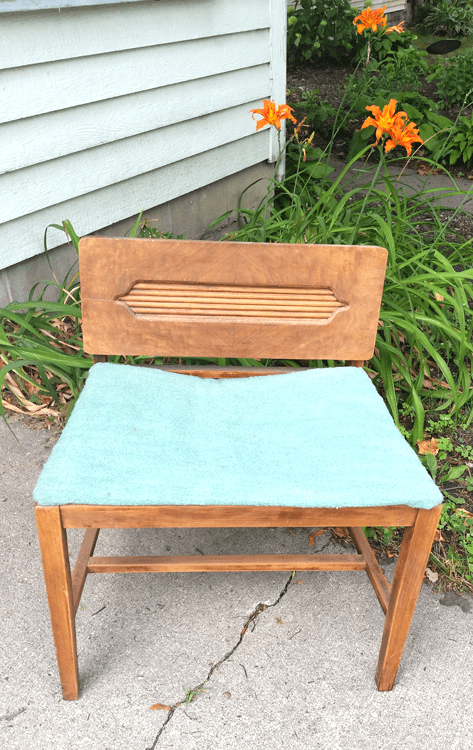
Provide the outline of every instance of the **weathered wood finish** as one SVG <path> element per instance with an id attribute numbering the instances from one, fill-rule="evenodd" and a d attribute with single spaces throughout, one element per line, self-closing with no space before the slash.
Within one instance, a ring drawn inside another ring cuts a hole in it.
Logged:
<path id="1" fill-rule="evenodd" d="M 73 607 L 74 615 L 76 614 L 87 575 L 88 571 L 88 566 L 89 560 L 94 551 L 100 529 L 87 528 L 85 532 L 80 550 L 76 562 L 72 576 L 72 587 Z"/>
<path id="2" fill-rule="evenodd" d="M 100 507 L 80 506 L 44 507 L 36 506 L 37 523 L 45 569 L 45 577 L 64 699 L 75 699 L 78 695 L 78 685 L 74 617 L 87 574 L 111 572 L 168 572 L 298 570 L 365 570 L 386 616 L 385 625 L 376 678 L 379 691 L 390 690 L 393 686 L 414 610 L 441 510 L 441 505 L 427 512 L 403 506 L 391 507 L 335 509 L 319 509 L 200 506 L 196 508 L 167 506 L 163 508 L 132 506 Z M 359 555 L 318 555 L 176 556 L 92 557 L 99 530 L 98 523 L 109 528 L 172 527 L 313 526 L 324 527 L 348 525 Z M 392 586 L 386 580 L 360 526 L 407 525 Z M 65 530 L 69 528 L 83 527 L 87 528 L 72 578 L 70 571 Z"/>
<path id="3" fill-rule="evenodd" d="M 306 508 L 279 506 L 225 506 L 219 505 L 197 506 L 112 506 L 62 505 L 61 510 L 61 517 L 64 528 L 250 528 L 279 527 L 396 526 L 410 526 L 414 524 L 417 516 L 417 509 L 406 506 L 384 506 L 360 508 Z"/>
<path id="4" fill-rule="evenodd" d="M 75 700 L 78 696 L 79 685 L 74 608 L 70 567 L 66 532 L 61 523 L 59 507 L 43 507 L 36 505 L 35 513 L 47 595 L 62 691 L 64 700 Z"/>
<path id="5" fill-rule="evenodd" d="M 153 368 L 175 373 L 192 375 L 204 378 L 220 379 L 225 378 L 255 377 L 269 375 L 286 375 L 294 371 L 292 368 L 276 366 L 272 367 L 244 366 L 224 366 L 202 365 L 178 365 L 168 364 L 166 365 L 148 365 Z M 302 367 L 296 371 L 308 370 L 310 368 Z M 103 362 L 107 359 L 104 355 Z"/>
<path id="6" fill-rule="evenodd" d="M 442 506 L 440 505 L 428 511 L 419 509 L 415 524 L 405 530 L 402 544 L 393 579 L 376 674 L 376 681 L 379 691 L 388 691 L 392 689 L 408 633 L 430 553 L 434 536 L 439 520 Z"/>
<path id="7" fill-rule="evenodd" d="M 123 302 L 138 317 L 148 316 L 169 317 L 191 321 L 205 316 L 225 318 L 229 324 L 240 317 L 253 318 L 256 322 L 259 318 L 276 319 L 292 322 L 318 320 L 329 320 L 332 315 L 347 307 L 326 287 L 316 288 L 253 287 L 240 285 L 230 286 L 222 285 L 143 282 L 136 282 L 125 295 L 117 298 L 118 302 Z"/>
<path id="8" fill-rule="evenodd" d="M 349 527 L 349 532 L 355 546 L 360 554 L 366 562 L 366 571 L 377 597 L 384 612 L 386 614 L 388 606 L 391 588 L 389 583 L 383 573 L 362 528 L 356 527 Z"/>
<path id="9" fill-rule="evenodd" d="M 191 572 L 274 571 L 311 570 L 316 571 L 339 570 L 365 570 L 367 566 L 363 556 L 350 554 L 338 555 L 288 555 L 278 554 L 276 555 L 257 555 L 177 556 L 91 557 L 87 567 L 88 573 L 111 573 L 120 572 L 124 573 L 163 572 Z"/>
<path id="10" fill-rule="evenodd" d="M 94 353 L 94 361 L 104 361 L 107 354 L 131 354 L 191 356 L 343 359 L 350 365 L 360 367 L 373 351 L 387 253 L 382 248 L 292 245 L 273 245 L 85 238 L 80 244 L 85 349 Z M 78 683 L 74 617 L 88 573 L 117 572 L 327 570 L 365 570 L 386 616 L 376 679 L 379 691 L 392 689 L 442 506 L 427 511 L 405 506 L 329 508 L 246 506 L 108 506 L 68 505 L 35 508 L 53 630 L 64 699 L 75 699 L 78 694 Z M 338 527 L 349 527 L 358 554 L 336 555 L 157 556 L 109 557 L 92 556 L 100 528 L 147 528 Z M 392 586 L 388 583 L 363 532 L 365 526 L 407 526 Z M 308 303 L 306 296 L 321 296 L 322 288 L 342 304 L 325 319 L 297 316 L 306 310 L 292 309 L 289 317 L 266 318 L 272 300 Z M 247 377 L 291 372 L 291 368 L 253 368 L 163 365 L 158 368 L 200 377 Z M 134 314 L 123 299 L 133 289 L 155 292 L 159 281 L 159 314 Z M 67 551 L 66 528 L 87 529 L 72 577 Z M 186 306 L 185 312 L 161 305 L 170 288 Z M 195 305 L 219 302 L 223 294 L 226 309 L 195 315 Z M 241 315 L 242 305 L 257 307 L 257 318 Z M 239 313 L 233 316 L 235 299 Z"/>
<path id="11" fill-rule="evenodd" d="M 239 243 L 166 240 L 142 240 L 88 237 L 81 240 L 81 282 L 84 319 L 84 348 L 95 355 L 114 353 L 171 356 L 255 357 L 359 360 L 371 358 L 373 351 L 388 251 L 381 248 L 290 244 Z M 233 299 L 242 299 L 243 289 L 261 290 L 261 297 L 276 289 L 283 295 L 291 289 L 297 294 L 304 289 L 308 295 L 321 288 L 330 290 L 342 306 L 327 319 L 322 320 L 293 311 L 291 318 L 285 319 L 280 315 L 269 317 L 267 308 L 263 316 L 228 318 L 228 311 L 220 315 L 181 316 L 176 314 L 136 316 L 122 299 L 139 282 L 193 285 L 194 300 L 198 286 L 206 294 L 209 287 L 232 288 Z"/>

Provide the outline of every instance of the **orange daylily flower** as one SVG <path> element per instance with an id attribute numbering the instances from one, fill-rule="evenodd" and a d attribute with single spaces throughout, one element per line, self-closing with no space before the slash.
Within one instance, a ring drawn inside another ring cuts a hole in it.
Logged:
<path id="1" fill-rule="evenodd" d="M 410 122 L 406 125 L 395 124 L 389 132 L 390 138 L 386 141 L 385 148 L 385 153 L 397 146 L 405 146 L 408 157 L 411 153 L 412 149 L 411 143 L 415 142 L 424 143 L 417 130 L 415 122 Z"/>
<path id="2" fill-rule="evenodd" d="M 253 114 L 253 120 L 255 114 L 261 115 L 262 119 L 257 121 L 256 126 L 257 131 L 266 125 L 272 125 L 279 131 L 281 127 L 281 120 L 285 119 L 289 119 L 296 124 L 296 120 L 292 114 L 292 108 L 285 104 L 277 107 L 273 101 L 269 100 L 263 100 L 264 108 L 250 110 Z"/>
<path id="3" fill-rule="evenodd" d="M 405 31 L 404 25 L 406 21 L 402 21 L 397 25 L 395 25 L 386 29 L 385 33 L 388 34 L 394 31 L 397 33 L 401 33 Z"/>
<path id="4" fill-rule="evenodd" d="M 358 34 L 362 34 L 365 29 L 370 29 L 374 32 L 377 30 L 378 26 L 385 27 L 387 22 L 387 18 L 383 15 L 387 6 L 383 6 L 383 8 L 376 10 L 369 8 L 364 9 L 354 20 L 353 24 L 357 26 L 357 30 Z M 358 25 L 357 21 L 361 21 Z"/>
<path id="5" fill-rule="evenodd" d="M 382 112 L 377 105 L 366 106 L 366 109 L 372 112 L 373 117 L 368 117 L 361 126 L 362 129 L 372 125 L 376 127 L 376 145 L 384 133 L 390 133 L 395 126 L 402 128 L 405 124 L 405 120 L 407 120 L 407 114 L 403 111 L 396 113 L 397 100 L 391 99 L 388 105 L 384 106 Z"/>

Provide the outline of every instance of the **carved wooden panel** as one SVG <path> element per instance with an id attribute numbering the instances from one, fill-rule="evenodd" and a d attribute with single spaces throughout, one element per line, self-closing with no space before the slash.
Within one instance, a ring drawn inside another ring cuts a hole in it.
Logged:
<path id="1" fill-rule="evenodd" d="M 229 318 L 233 320 L 244 317 L 249 323 L 252 319 L 258 321 L 280 319 L 289 322 L 301 322 L 328 321 L 336 312 L 349 307 L 344 302 L 339 300 L 331 289 L 326 287 L 266 287 L 214 284 L 206 284 L 141 281 L 133 284 L 126 294 L 117 297 L 118 301 L 125 303 L 132 313 L 139 317 L 168 317 L 177 316 L 181 319 L 191 320 L 195 318 L 210 317 Z"/>
<path id="2" fill-rule="evenodd" d="M 378 247 L 322 245 L 251 243 L 88 237 L 80 241 L 81 292 L 85 351 L 98 355 L 123 354 L 168 357 L 180 357 L 365 360 L 371 358 L 374 348 L 387 254 L 386 250 Z"/>

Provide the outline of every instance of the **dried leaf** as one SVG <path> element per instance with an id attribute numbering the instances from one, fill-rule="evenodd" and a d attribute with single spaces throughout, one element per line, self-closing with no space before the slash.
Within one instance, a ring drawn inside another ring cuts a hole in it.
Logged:
<path id="1" fill-rule="evenodd" d="M 438 573 L 428 568 L 426 568 L 425 573 L 426 577 L 433 583 L 437 582 L 439 577 Z"/>
<path id="2" fill-rule="evenodd" d="M 281 618 L 279 617 L 275 617 L 275 620 L 277 624 L 283 626 L 285 625 L 285 621 Z"/>
<path id="3" fill-rule="evenodd" d="M 38 385 L 35 385 L 28 381 L 26 381 L 25 384 L 26 389 L 29 395 L 31 395 L 38 392 Z"/>
<path id="4" fill-rule="evenodd" d="M 419 455 L 423 455 L 432 454 L 435 456 L 439 453 L 438 441 L 434 438 L 425 440 L 421 441 L 418 439 L 417 444 L 419 452 Z"/>
<path id="5" fill-rule="evenodd" d="M 1 401 L 4 408 L 8 409 L 17 413 L 25 415 L 35 414 L 42 415 L 52 415 L 57 416 L 58 414 L 57 410 L 47 408 L 42 405 L 33 405 L 28 402 L 25 405 L 26 410 L 23 410 L 12 404 L 2 399 Z"/>
<path id="6" fill-rule="evenodd" d="M 325 529 L 320 529 L 319 531 L 313 532 L 309 534 L 309 546 L 313 546 L 314 544 L 315 537 L 319 536 L 325 533 Z"/>
<path id="7" fill-rule="evenodd" d="M 21 389 L 13 378 L 9 372 L 5 376 L 5 380 L 8 385 L 10 390 L 16 395 L 21 401 L 24 397 L 23 393 Z"/>
<path id="8" fill-rule="evenodd" d="M 168 711 L 172 708 L 171 707 L 170 705 L 166 705 L 159 703 L 155 703 L 157 704 L 153 704 L 150 708 L 150 710 L 164 710 Z"/>
<path id="9" fill-rule="evenodd" d="M 434 536 L 434 541 L 440 542 L 445 540 L 440 529 L 437 529 Z"/>
<path id="10" fill-rule="evenodd" d="M 27 414 L 27 412 L 15 406 L 8 401 L 2 399 L 1 402 L 3 406 L 3 407 L 15 412 L 22 414 Z"/>
<path id="11" fill-rule="evenodd" d="M 332 528 L 332 531 L 337 537 L 342 538 L 346 538 L 350 535 L 349 534 L 346 528 L 338 527 L 334 527 L 336 528 Z"/>
<path id="12" fill-rule="evenodd" d="M 431 170 L 431 166 L 426 164 L 421 164 L 417 170 L 417 173 L 422 176 L 430 174 Z"/>
<path id="13" fill-rule="evenodd" d="M 439 386 L 440 386 L 448 390 L 452 389 L 448 383 L 444 381 L 440 381 L 434 378 L 426 378 L 423 383 L 423 387 L 426 388 L 431 389 L 435 389 Z"/>

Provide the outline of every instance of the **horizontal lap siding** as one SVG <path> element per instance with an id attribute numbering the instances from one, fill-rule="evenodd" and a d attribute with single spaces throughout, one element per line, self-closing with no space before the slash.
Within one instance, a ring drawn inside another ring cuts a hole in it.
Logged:
<path id="1" fill-rule="evenodd" d="M 189 120 L 128 138 L 119 143 L 113 142 L 4 175 L 2 184 L 3 200 L 0 205 L 0 222 L 5 222 L 61 202 L 176 162 L 250 135 L 253 129 L 248 111 L 249 107 L 257 107 L 260 103 L 256 101 L 193 120 Z M 155 201 L 147 206 L 161 204 L 158 190 Z"/>
<path id="2" fill-rule="evenodd" d="M 154 0 L 150 2 L 141 2 L 139 7 L 126 4 L 114 8 L 100 7 L 73 9 L 25 14 L 1 15 L 0 27 L 0 53 L 1 67 L 14 67 L 173 43 L 177 41 L 206 38 L 270 27 L 269 3 L 254 0 L 159 0 L 159 4 Z M 25 17 L 30 27 L 29 36 L 22 42 L 25 31 Z M 17 45 L 6 44 L 9 38 L 19 39 Z"/>
<path id="3" fill-rule="evenodd" d="M 216 181 L 228 175 L 256 164 L 267 158 L 268 146 L 266 134 L 260 133 L 243 139 L 153 171 L 58 204 L 0 225 L 0 236 L 2 265 L 6 267 L 18 262 L 18 246 L 23 247 L 31 237 L 35 241 L 33 254 L 41 252 L 44 230 L 48 224 L 69 218 L 79 235 L 84 235 L 97 229 L 103 220 L 103 206 L 107 205 L 107 222 L 111 224 L 137 213 L 146 206 L 151 207 L 168 201 Z M 52 235 L 49 241 L 52 246 Z"/>
<path id="4" fill-rule="evenodd" d="M 269 91 L 271 87 L 269 65 L 265 64 L 200 79 L 198 86 L 192 81 L 132 94 L 126 97 L 126 108 L 121 97 L 18 120 L 0 125 L 0 141 L 3 151 L 0 163 L 0 174 L 69 155 L 72 141 L 76 152 L 95 147 L 211 114 L 220 108 L 225 109 L 233 108 L 243 101 L 256 101 L 262 90 Z M 253 122 L 250 127 L 253 133 Z"/>
<path id="5" fill-rule="evenodd" d="M 0 13 L 18 11 L 28 11 L 54 8 L 59 10 L 65 8 L 81 6 L 103 5 L 122 2 L 120 1 L 131 2 L 138 2 L 141 0 L 0 0 Z"/>
<path id="6" fill-rule="evenodd" d="M 386 6 L 386 13 L 404 10 L 406 6 L 405 0 L 374 0 L 372 5 L 373 9 L 380 9 Z M 364 0 L 350 0 L 351 5 L 355 8 L 362 10 L 364 7 Z"/>
<path id="7" fill-rule="evenodd" d="M 141 91 L 172 85 L 254 65 L 270 60 L 268 29 L 249 32 L 138 49 L 10 69 L 0 72 L 1 99 L 0 122 L 10 121 L 135 93 Z"/>
<path id="8" fill-rule="evenodd" d="M 396 11 L 404 10 L 406 6 L 405 0 L 372 0 L 372 9 L 380 9 L 386 6 L 386 12 L 389 13 Z M 365 0 L 350 0 L 350 5 L 355 9 L 362 10 L 365 6 Z M 287 6 L 296 6 L 296 0 L 287 0 Z"/>
<path id="9" fill-rule="evenodd" d="M 42 251 L 42 235 L 47 224 L 69 218 L 80 235 L 91 232 L 208 184 L 270 157 L 269 132 L 256 133 L 249 111 L 274 92 L 271 58 L 272 20 L 278 0 L 165 0 L 121 5 L 0 15 L 0 190 L 0 267 L 6 267 Z"/>

